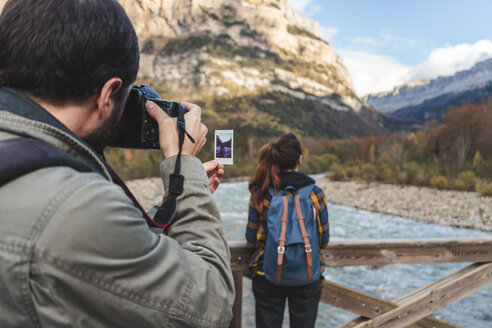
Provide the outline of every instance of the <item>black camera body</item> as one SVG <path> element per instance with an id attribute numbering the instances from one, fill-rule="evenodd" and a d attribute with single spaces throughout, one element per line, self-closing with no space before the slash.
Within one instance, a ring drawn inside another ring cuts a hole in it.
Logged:
<path id="1" fill-rule="evenodd" d="M 171 117 L 178 117 L 180 111 L 186 112 L 186 108 L 181 103 L 173 101 L 162 100 L 160 96 L 152 89 L 144 85 L 132 86 L 123 111 L 122 116 L 117 127 L 113 138 L 109 145 L 113 147 L 147 149 L 159 149 L 159 132 L 157 122 L 146 112 L 145 103 L 149 100 L 155 103 Z"/>

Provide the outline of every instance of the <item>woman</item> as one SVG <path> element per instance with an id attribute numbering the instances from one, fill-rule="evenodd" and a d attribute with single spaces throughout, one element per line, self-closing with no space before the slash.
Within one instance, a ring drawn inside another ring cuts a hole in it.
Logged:
<path id="1" fill-rule="evenodd" d="M 286 299 L 288 298 L 290 323 L 290 327 L 314 327 L 322 288 L 322 276 L 317 280 L 306 285 L 296 286 L 282 286 L 266 279 L 263 268 L 265 247 L 268 235 L 267 215 L 272 197 L 280 191 L 293 188 L 297 190 L 308 186 L 313 185 L 309 198 L 314 206 L 314 216 L 317 226 L 319 249 L 324 248 L 329 241 L 328 215 L 325 197 L 321 189 L 313 184 L 314 180 L 298 171 L 303 159 L 300 141 L 292 132 L 283 135 L 275 142 L 267 144 L 261 148 L 259 163 L 254 177 L 250 180 L 249 189 L 251 193 L 246 237 L 248 245 L 256 247 L 250 266 L 250 273 L 253 283 L 253 291 L 255 298 L 256 327 L 281 327 L 284 313 Z M 321 255 L 319 257 L 322 274 L 324 267 Z"/>

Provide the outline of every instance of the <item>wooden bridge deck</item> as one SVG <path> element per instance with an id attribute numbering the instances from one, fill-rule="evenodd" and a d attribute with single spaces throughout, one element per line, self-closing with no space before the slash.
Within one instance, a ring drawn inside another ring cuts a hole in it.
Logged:
<path id="1" fill-rule="evenodd" d="M 360 317 L 341 326 L 338 328 L 387 327 L 395 328 L 402 327 L 456 327 L 456 326 L 429 316 L 440 309 L 461 299 L 483 288 L 492 283 L 492 238 L 462 238 L 452 239 L 440 238 L 438 239 L 393 239 L 332 241 L 322 252 L 327 267 L 362 266 L 379 266 L 399 264 L 427 264 L 469 262 L 474 263 L 450 275 L 406 295 L 394 302 L 389 302 L 356 290 L 327 281 L 325 281 L 321 302 L 361 315 Z M 242 278 L 246 271 L 254 249 L 246 246 L 245 242 L 230 242 L 232 268 L 237 292 L 234 307 L 234 317 L 230 327 L 241 328 L 242 302 Z"/>

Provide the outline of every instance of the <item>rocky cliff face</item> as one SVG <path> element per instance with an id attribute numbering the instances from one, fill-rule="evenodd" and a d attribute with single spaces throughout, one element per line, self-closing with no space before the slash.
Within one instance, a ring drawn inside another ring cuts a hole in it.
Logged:
<path id="1" fill-rule="evenodd" d="M 330 46 L 319 38 L 319 24 L 301 15 L 292 9 L 286 0 L 144 0 L 140 1 L 128 0 L 120 0 L 131 18 L 142 42 L 142 62 L 141 77 L 173 84 L 179 83 L 204 88 L 209 92 L 221 95 L 239 87 L 251 91 L 262 89 L 278 90 L 302 99 L 311 96 L 320 97 L 326 103 L 339 110 L 360 109 L 361 103 L 355 95 L 348 72 Z M 340 95 L 340 101 L 335 102 L 331 99 L 333 94 Z"/>
<path id="2" fill-rule="evenodd" d="M 450 106 L 458 104 L 459 98 L 469 101 L 480 100 L 479 98 L 489 93 L 488 89 L 492 81 L 492 59 L 490 59 L 479 63 L 470 69 L 465 71 L 459 72 L 452 76 L 440 77 L 436 79 L 424 81 L 418 81 L 397 87 L 392 91 L 367 96 L 363 99 L 377 110 L 386 113 L 393 113 L 400 116 L 413 118 L 423 120 L 440 117 L 440 110 Z"/>

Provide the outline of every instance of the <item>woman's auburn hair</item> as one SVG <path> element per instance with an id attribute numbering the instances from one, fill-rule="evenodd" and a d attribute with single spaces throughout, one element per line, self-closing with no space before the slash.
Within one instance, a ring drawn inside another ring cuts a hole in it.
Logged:
<path id="1" fill-rule="evenodd" d="M 269 188 L 272 187 L 279 191 L 281 187 L 281 182 L 278 173 L 284 171 L 294 169 L 297 165 L 299 158 L 302 154 L 301 144 L 297 137 L 292 133 L 286 133 L 273 142 L 268 143 L 261 148 L 259 162 L 256 171 L 249 184 L 249 190 L 251 194 L 251 199 L 255 208 L 261 213 L 263 203 Z"/>

